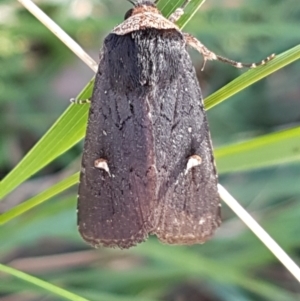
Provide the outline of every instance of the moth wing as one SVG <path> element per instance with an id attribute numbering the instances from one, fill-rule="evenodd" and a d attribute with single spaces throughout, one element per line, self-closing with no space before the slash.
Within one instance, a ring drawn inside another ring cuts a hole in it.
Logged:
<path id="1" fill-rule="evenodd" d="M 180 66 L 184 72 L 180 72 L 177 81 L 161 88 L 156 101 L 163 104 L 155 125 L 156 149 L 158 170 L 160 186 L 158 196 L 158 206 L 153 209 L 155 230 L 153 231 L 162 242 L 170 244 L 190 244 L 203 243 L 212 236 L 215 230 L 221 224 L 220 211 L 220 199 L 217 188 L 217 175 L 213 156 L 213 152 L 206 114 L 204 109 L 202 97 L 197 78 L 188 53 L 183 51 Z M 192 156 L 194 156 L 199 159 L 195 163 Z M 168 95 L 172 95 L 173 99 L 167 99 Z"/>
<path id="2" fill-rule="evenodd" d="M 203 243 L 211 237 L 219 226 L 221 222 L 220 213 L 220 201 L 216 184 L 216 176 L 210 156 L 206 153 L 209 149 L 210 143 L 209 139 L 204 139 L 196 154 L 200 154 L 202 163 L 187 170 L 188 159 L 184 160 L 186 164 L 178 164 L 166 172 L 169 176 L 168 188 L 161 188 L 160 194 L 159 205 L 156 211 L 156 228 L 154 232 L 162 242 L 170 244 L 192 244 Z"/>
<path id="3" fill-rule="evenodd" d="M 146 115 L 145 97 L 134 89 L 129 89 L 124 86 L 129 83 L 124 79 L 128 78 L 127 69 L 112 64 L 130 64 L 130 51 L 118 51 L 115 47 L 131 49 L 131 38 L 111 35 L 106 40 L 102 53 L 102 57 L 96 77 L 89 115 L 87 131 L 85 140 L 79 189 L 78 204 L 78 221 L 79 231 L 84 239 L 95 247 L 100 246 L 127 248 L 133 246 L 147 238 L 149 230 L 148 218 L 156 182 L 156 173 L 152 170 L 153 162 L 153 156 L 148 152 L 151 147 L 151 124 L 141 124 L 142 116 Z M 104 164 L 96 167 L 98 159 Z"/>

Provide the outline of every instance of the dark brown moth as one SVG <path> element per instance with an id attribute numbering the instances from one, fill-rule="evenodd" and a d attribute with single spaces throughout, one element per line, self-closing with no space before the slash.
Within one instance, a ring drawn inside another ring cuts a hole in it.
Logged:
<path id="1" fill-rule="evenodd" d="M 78 212 L 78 222 L 80 234 L 90 244 L 95 247 L 103 246 L 110 247 L 128 248 L 145 240 L 149 234 L 155 234 L 161 242 L 169 244 L 194 244 L 203 243 L 210 238 L 221 223 L 220 210 L 221 205 L 217 187 L 217 176 L 208 124 L 200 89 L 193 65 L 187 50 L 187 46 L 193 47 L 203 55 L 204 60 L 218 60 L 229 63 L 237 67 L 255 67 L 266 63 L 272 56 L 258 64 L 244 64 L 232 61 L 214 54 L 195 38 L 189 34 L 182 32 L 175 23 L 182 14 L 188 0 L 167 19 L 159 12 L 154 1 L 144 0 L 131 1 L 134 7 L 125 14 L 125 21 L 115 28 L 105 39 L 101 50 L 99 68 L 96 76 L 89 116 L 83 155 L 79 189 Z"/>

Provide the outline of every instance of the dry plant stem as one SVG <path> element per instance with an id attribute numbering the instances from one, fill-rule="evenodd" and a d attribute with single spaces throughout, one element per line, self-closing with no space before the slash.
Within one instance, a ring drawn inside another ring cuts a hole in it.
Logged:
<path id="1" fill-rule="evenodd" d="M 300 269 L 295 263 L 276 242 L 272 238 L 251 216 L 227 191 L 224 187 L 218 184 L 218 188 L 220 196 L 222 199 L 247 226 L 265 245 L 278 259 L 290 272 L 300 283 Z"/>
<path id="2" fill-rule="evenodd" d="M 270 236 L 247 212 L 219 183 L 218 187 L 220 196 L 223 200 L 237 215 L 249 228 L 283 264 L 300 283 L 300 269 L 282 249 Z M 82 60 L 96 73 L 98 66 L 94 60 L 72 39 L 55 23 L 42 11 L 30 0 L 17 0 L 24 6 L 41 22 L 61 40 L 65 44 Z"/>
<path id="3" fill-rule="evenodd" d="M 17 0 L 29 11 L 42 23 L 53 33 L 68 47 L 84 62 L 95 72 L 97 72 L 98 66 L 96 62 L 82 49 L 80 45 L 79 45 L 69 36 L 52 20 L 38 7 L 31 1 L 29 0 Z"/>

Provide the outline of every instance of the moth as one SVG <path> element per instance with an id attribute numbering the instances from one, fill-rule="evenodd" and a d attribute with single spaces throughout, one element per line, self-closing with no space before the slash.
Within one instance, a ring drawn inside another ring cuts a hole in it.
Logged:
<path id="1" fill-rule="evenodd" d="M 169 244 L 202 244 L 212 236 L 221 223 L 220 210 L 221 205 L 217 187 L 218 179 L 214 161 L 212 144 L 201 92 L 192 62 L 187 50 L 188 45 L 203 54 L 204 62 L 208 60 L 219 60 L 237 67 L 254 67 L 265 64 L 272 56 L 257 64 L 243 64 L 216 55 L 190 34 L 182 32 L 175 23 L 182 15 L 189 0 L 185 1 L 167 20 L 156 7 L 156 1 L 144 0 L 129 1 L 134 5 L 126 14 L 124 22 L 117 26 L 105 39 L 100 54 L 100 61 L 92 96 L 83 154 L 79 188 L 78 207 L 78 221 L 79 231 L 85 241 L 95 247 L 103 246 L 108 247 L 129 248 L 145 240 L 150 233 L 156 235 L 161 242 Z"/>

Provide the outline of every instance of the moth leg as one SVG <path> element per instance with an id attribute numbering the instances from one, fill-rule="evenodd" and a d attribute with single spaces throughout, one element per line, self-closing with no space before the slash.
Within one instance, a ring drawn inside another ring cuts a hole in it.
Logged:
<path id="1" fill-rule="evenodd" d="M 209 60 L 217 60 L 221 62 L 229 64 L 237 68 L 256 68 L 256 67 L 264 65 L 275 57 L 275 53 L 269 56 L 265 59 L 257 63 L 244 63 L 235 61 L 215 54 L 215 53 L 211 51 L 203 45 L 200 41 L 190 34 L 184 33 L 184 37 L 187 44 L 199 52 L 203 55 L 204 61 L 203 66 L 201 70 L 203 71 L 206 63 Z"/>
<path id="2" fill-rule="evenodd" d="M 185 0 L 181 7 L 178 8 L 170 15 L 169 20 L 170 21 L 173 23 L 177 22 L 182 15 L 184 14 L 184 10 L 188 4 L 191 0 Z"/>
<path id="3" fill-rule="evenodd" d="M 81 104 L 79 105 L 84 104 L 90 104 L 91 102 L 91 100 L 89 99 L 82 100 L 73 98 L 71 98 L 70 101 L 72 104 Z"/>

